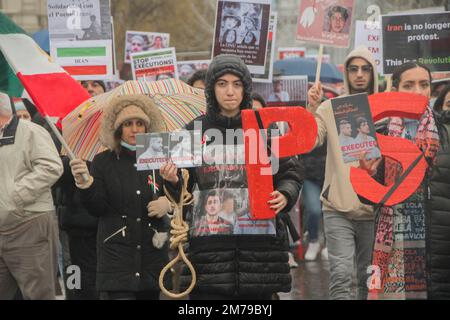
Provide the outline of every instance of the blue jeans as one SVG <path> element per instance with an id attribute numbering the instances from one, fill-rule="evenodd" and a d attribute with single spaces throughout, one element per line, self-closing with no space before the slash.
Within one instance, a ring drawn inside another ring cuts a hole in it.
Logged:
<path id="1" fill-rule="evenodd" d="M 304 180 L 302 191 L 303 208 L 304 208 L 307 221 L 307 229 L 309 236 L 309 242 L 317 242 L 319 235 L 319 226 L 320 220 L 322 216 L 322 206 L 320 198 L 321 187 L 318 183 L 312 180 Z"/>

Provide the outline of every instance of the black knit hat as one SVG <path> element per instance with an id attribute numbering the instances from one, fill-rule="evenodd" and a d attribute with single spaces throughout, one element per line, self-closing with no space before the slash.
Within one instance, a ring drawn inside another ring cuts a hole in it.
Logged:
<path id="1" fill-rule="evenodd" d="M 243 83 L 244 87 L 243 99 L 240 106 L 240 109 L 250 109 L 252 106 L 251 92 L 252 94 L 252 84 L 251 75 L 246 65 L 241 58 L 235 55 L 224 54 L 214 57 L 210 64 L 206 74 L 205 86 L 205 93 L 208 109 L 218 113 L 220 111 L 215 95 L 214 89 L 217 79 L 226 74 L 230 73 L 240 78 Z"/>

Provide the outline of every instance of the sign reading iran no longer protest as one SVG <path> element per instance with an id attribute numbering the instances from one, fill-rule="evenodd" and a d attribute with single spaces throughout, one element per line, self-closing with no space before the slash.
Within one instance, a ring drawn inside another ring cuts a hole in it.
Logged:
<path id="1" fill-rule="evenodd" d="M 408 61 L 415 61 L 423 64 L 430 68 L 431 72 L 443 72 L 450 71 L 450 12 L 444 12 L 440 13 L 419 14 L 405 15 L 390 15 L 382 16 L 383 57 L 383 70 L 384 74 L 391 74 L 396 67 Z"/>

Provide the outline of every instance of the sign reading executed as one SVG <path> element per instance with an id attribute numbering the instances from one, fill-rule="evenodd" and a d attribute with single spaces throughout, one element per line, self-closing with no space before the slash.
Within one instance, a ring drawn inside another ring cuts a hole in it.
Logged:
<path id="1" fill-rule="evenodd" d="M 391 74 L 396 67 L 408 61 L 415 61 L 424 64 L 433 72 L 443 72 L 450 71 L 450 12 L 444 12 L 440 13 L 415 14 L 405 15 L 382 15 L 383 60 L 383 70 L 384 74 Z"/>

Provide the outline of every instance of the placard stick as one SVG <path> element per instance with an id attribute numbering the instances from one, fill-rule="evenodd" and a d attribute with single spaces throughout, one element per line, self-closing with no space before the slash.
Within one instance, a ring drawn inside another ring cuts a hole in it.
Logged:
<path id="1" fill-rule="evenodd" d="M 385 75 L 386 83 L 386 88 L 385 92 L 390 92 L 392 89 L 392 75 L 388 74 L 390 75 Z"/>
<path id="2" fill-rule="evenodd" d="M 317 58 L 317 64 L 316 75 L 315 86 L 317 87 L 318 84 L 320 80 L 321 67 L 322 63 L 323 51 L 323 46 L 321 43 L 319 47 L 319 52 Z"/>

